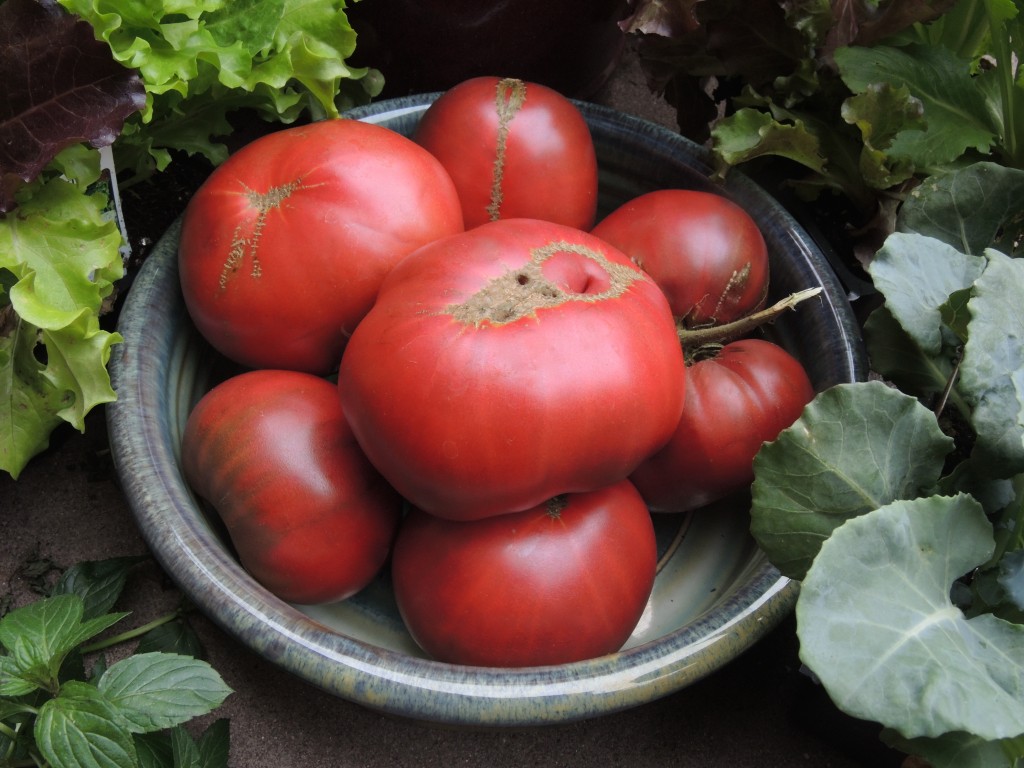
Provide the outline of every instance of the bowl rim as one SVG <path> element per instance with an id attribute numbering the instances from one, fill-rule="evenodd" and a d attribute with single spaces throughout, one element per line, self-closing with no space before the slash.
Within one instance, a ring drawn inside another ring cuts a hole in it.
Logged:
<path id="1" fill-rule="evenodd" d="M 111 380 L 118 398 L 106 408 L 112 454 L 127 500 L 146 543 L 167 573 L 212 621 L 248 648 L 308 683 L 368 708 L 413 719 L 457 725 L 490 726 L 528 726 L 584 719 L 630 708 L 668 695 L 709 675 L 759 640 L 792 611 L 799 587 L 764 559 L 748 569 L 749 581 L 715 606 L 714 612 L 655 640 L 604 657 L 553 667 L 506 669 L 459 666 L 408 656 L 328 629 L 259 587 L 222 547 L 213 546 L 196 521 L 163 510 L 193 504 L 178 470 L 173 447 L 155 438 L 163 407 L 159 395 L 161 375 L 166 374 L 174 333 L 169 333 L 144 357 L 133 353 L 134 345 L 149 338 L 146 326 L 158 315 L 174 328 L 185 314 L 177 276 L 176 241 L 181 219 L 169 228 L 140 269 L 124 301 L 118 328 L 125 342 L 114 347 L 110 359 Z M 602 105 L 579 104 L 588 121 L 640 129 L 693 158 L 703 172 L 712 167 L 708 151 L 675 132 Z M 865 376 L 854 325 L 840 304 L 846 300 L 815 241 L 792 219 L 806 255 L 838 303 L 833 309 L 847 335 L 850 380 Z M 343 117 L 378 122 L 391 116 L 424 110 L 438 93 L 385 100 L 346 112 Z M 773 198 L 739 173 L 726 180 L 739 194 Z M 778 203 L 777 216 L 790 216 Z"/>

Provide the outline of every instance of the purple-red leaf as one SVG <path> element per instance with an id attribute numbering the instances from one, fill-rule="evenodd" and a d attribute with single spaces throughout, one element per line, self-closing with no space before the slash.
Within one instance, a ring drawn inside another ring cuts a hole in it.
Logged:
<path id="1" fill-rule="evenodd" d="M 145 106 L 145 89 L 139 76 L 114 60 L 107 44 L 96 40 L 91 25 L 72 16 L 50 0 L 6 0 L 0 4 L 0 122 L 0 213 L 13 208 L 13 193 L 21 183 L 33 180 L 59 151 L 73 144 L 85 142 L 97 148 L 111 144 L 121 132 L 125 118 Z"/>

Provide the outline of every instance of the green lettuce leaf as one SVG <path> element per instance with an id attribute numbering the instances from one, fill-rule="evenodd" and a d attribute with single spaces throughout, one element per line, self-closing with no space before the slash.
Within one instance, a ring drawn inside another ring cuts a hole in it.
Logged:
<path id="1" fill-rule="evenodd" d="M 181 0 L 172 4 L 153 0 L 59 0 L 64 7 L 92 23 L 97 37 L 108 43 L 116 60 L 140 73 L 147 92 L 147 107 L 129 123 L 115 147 L 118 168 L 142 176 L 166 166 L 174 149 L 202 155 L 218 164 L 228 152 L 219 138 L 232 132 L 228 116 L 239 109 L 251 109 L 268 119 L 288 123 L 307 113 L 311 118 L 337 117 L 344 109 L 369 100 L 383 86 L 378 73 L 366 68 L 351 68 L 346 62 L 355 50 L 356 36 L 344 12 L 345 0 Z"/>
<path id="2" fill-rule="evenodd" d="M 970 62 L 960 59 L 945 48 L 919 45 L 900 48 L 879 45 L 869 48 L 852 46 L 838 49 L 834 55 L 842 78 L 854 94 L 863 94 L 876 84 L 884 83 L 894 88 L 904 88 L 923 105 L 924 129 L 917 121 L 896 132 L 885 152 L 892 157 L 907 161 L 920 170 L 930 169 L 953 161 L 972 149 L 984 154 L 990 151 L 1000 131 L 993 121 L 990 102 L 973 75 Z"/>
<path id="3" fill-rule="evenodd" d="M 83 431 L 85 415 L 96 405 L 115 399 L 106 368 L 111 346 L 121 338 L 100 328 L 98 313 L 124 271 L 120 253 L 121 236 L 114 221 L 105 213 L 106 194 L 89 194 L 76 185 L 56 178 L 34 184 L 15 214 L 0 219 L 0 271 L 12 276 L 6 297 L 9 304 L 0 314 L 7 319 L 0 323 L 0 466 L 16 478 L 31 457 L 47 447 L 50 432 L 63 420 Z"/>

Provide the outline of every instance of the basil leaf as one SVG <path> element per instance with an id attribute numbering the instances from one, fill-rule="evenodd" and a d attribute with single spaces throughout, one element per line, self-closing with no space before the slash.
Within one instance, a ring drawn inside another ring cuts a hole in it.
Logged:
<path id="1" fill-rule="evenodd" d="M 178 655 L 154 652 L 134 655 L 112 665 L 99 680 L 98 687 L 108 700 L 115 704 L 135 732 L 146 732 L 168 728 L 209 712 L 221 704 L 232 691 L 206 662 Z"/>

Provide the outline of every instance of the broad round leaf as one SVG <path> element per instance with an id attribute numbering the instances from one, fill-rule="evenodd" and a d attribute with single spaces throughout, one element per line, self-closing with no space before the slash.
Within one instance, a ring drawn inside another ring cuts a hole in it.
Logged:
<path id="1" fill-rule="evenodd" d="M 791 427 L 783 431 L 775 441 L 764 445 L 754 461 L 755 480 L 752 487 L 751 531 L 771 562 L 787 576 L 802 578 L 824 540 L 842 523 L 897 499 L 913 498 L 935 483 L 942 472 L 944 456 L 952 449 L 952 440 L 942 433 L 934 416 L 915 399 L 877 381 L 837 385 L 819 394 Z"/>
<path id="2" fill-rule="evenodd" d="M 983 459 L 995 477 L 1009 477 L 1024 470 L 1024 403 L 1020 370 L 1024 367 L 1024 312 L 1020 298 L 1024 290 L 1024 261 L 1006 256 L 998 251 L 988 250 L 988 265 L 975 284 L 975 294 L 968 305 L 971 316 L 969 328 L 970 335 L 965 347 L 958 387 L 966 400 L 974 406 L 970 421 L 977 433 L 975 456 Z"/>
<path id="3" fill-rule="evenodd" d="M 992 741 L 1024 733 L 1024 627 L 985 614 L 969 619 L 949 600 L 952 582 L 986 560 L 994 550 L 993 532 L 980 504 L 967 494 L 950 497 L 930 497 L 895 502 L 840 526 L 824 545 L 804 579 L 796 610 L 801 660 L 819 677 L 836 706 L 853 716 L 880 722 L 911 738 L 963 731 Z"/>
<path id="4" fill-rule="evenodd" d="M 926 354 L 938 355 L 943 345 L 943 323 L 941 308 L 955 292 L 970 287 L 984 270 L 986 262 L 983 257 L 966 255 L 940 241 L 924 236 L 896 233 L 889 236 L 882 247 L 873 258 L 869 268 L 873 283 L 885 297 L 885 306 Z"/>

